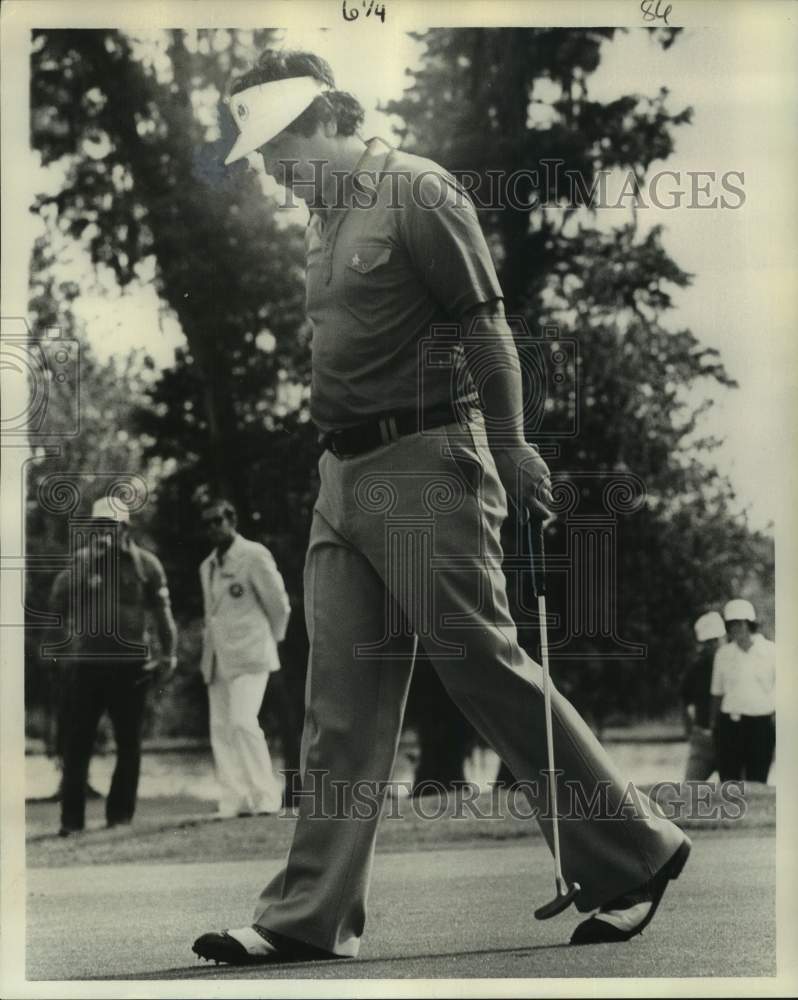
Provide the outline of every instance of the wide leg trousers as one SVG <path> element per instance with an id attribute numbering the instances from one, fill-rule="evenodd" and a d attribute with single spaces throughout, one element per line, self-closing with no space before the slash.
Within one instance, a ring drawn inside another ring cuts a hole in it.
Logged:
<path id="1" fill-rule="evenodd" d="M 274 773 L 267 741 L 258 719 L 270 674 L 264 671 L 256 674 L 243 674 L 230 678 L 216 678 L 208 687 L 211 744 L 220 792 L 219 809 L 221 814 L 233 816 L 240 812 L 263 813 L 278 813 L 282 803 L 282 787 Z"/>
<path id="2" fill-rule="evenodd" d="M 454 701 L 525 787 L 550 846 L 552 825 L 547 817 L 546 748 L 541 668 L 521 650 L 509 611 L 501 565 L 500 527 L 507 513 L 506 499 L 480 421 L 466 427 L 455 425 L 409 436 L 362 456 L 342 461 L 325 451 L 320 463 L 321 487 L 313 522 L 305 572 L 305 596 L 310 645 L 301 767 L 303 782 L 297 827 L 285 868 L 262 890 L 253 922 L 273 932 L 343 956 L 356 955 L 365 924 L 367 899 L 379 816 L 376 810 L 339 808 L 341 790 L 388 784 L 398 745 L 417 636 Z M 580 802 L 604 801 L 605 809 L 583 810 L 583 818 L 564 819 L 560 826 L 564 875 L 583 886 L 576 905 L 585 912 L 648 880 L 678 849 L 685 837 L 638 792 L 630 802 L 630 787 L 571 704 L 556 692 L 553 697 L 554 735 L 560 784 L 576 790 Z"/>

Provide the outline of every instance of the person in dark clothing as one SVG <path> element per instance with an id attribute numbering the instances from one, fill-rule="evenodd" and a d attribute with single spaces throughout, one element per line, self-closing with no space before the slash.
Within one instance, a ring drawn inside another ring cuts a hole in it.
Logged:
<path id="1" fill-rule="evenodd" d="M 697 645 L 696 656 L 684 676 L 682 686 L 682 696 L 685 712 L 685 725 L 689 740 L 688 758 L 685 775 L 687 781 L 706 781 L 716 769 L 716 749 L 711 723 L 711 700 L 710 691 L 715 653 L 726 632 L 724 623 L 719 613 L 713 611 L 703 615 L 695 622 L 694 629 Z"/>
<path id="2" fill-rule="evenodd" d="M 87 530 L 70 566 L 59 573 L 52 586 L 50 608 L 59 615 L 61 640 L 44 651 L 60 666 L 65 687 L 61 836 L 67 836 L 84 829 L 87 775 L 99 721 L 105 711 L 110 717 L 117 750 L 117 761 L 106 803 L 106 820 L 109 827 L 131 822 L 135 810 L 139 777 L 142 729 L 148 686 L 155 676 L 165 680 L 176 670 L 176 630 L 170 607 L 168 586 L 161 562 L 150 552 L 138 546 L 130 536 L 128 511 L 103 498 L 95 503 Z M 156 618 L 161 650 L 160 659 L 151 658 L 146 617 L 150 611 Z"/>

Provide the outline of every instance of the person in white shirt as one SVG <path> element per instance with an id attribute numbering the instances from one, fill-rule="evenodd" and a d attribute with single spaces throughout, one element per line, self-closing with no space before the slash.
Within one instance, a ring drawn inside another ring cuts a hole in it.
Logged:
<path id="1" fill-rule="evenodd" d="M 228 501 L 217 501 L 207 506 L 202 517 L 214 549 L 200 567 L 205 616 L 201 670 L 208 689 L 211 745 L 220 789 L 219 816 L 225 819 L 240 815 L 277 813 L 282 805 L 282 786 L 274 774 L 267 743 L 258 716 L 270 674 L 280 669 L 277 645 L 284 638 L 291 609 L 281 576 L 269 549 L 236 533 L 236 511 Z"/>
<path id="2" fill-rule="evenodd" d="M 726 604 L 723 615 L 729 640 L 715 655 L 711 687 L 713 727 L 717 734 L 718 766 L 721 781 L 742 779 L 766 783 L 775 752 L 775 644 L 759 633 L 755 609 L 749 601 L 735 598 Z"/>

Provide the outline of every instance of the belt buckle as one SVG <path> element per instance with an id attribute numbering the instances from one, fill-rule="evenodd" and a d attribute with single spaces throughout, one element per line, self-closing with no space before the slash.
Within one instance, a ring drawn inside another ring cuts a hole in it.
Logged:
<path id="1" fill-rule="evenodd" d="M 335 443 L 335 431 L 329 431 L 320 435 L 319 442 L 323 449 L 330 451 L 335 457 L 340 457 L 338 451 L 337 446 Z"/>
<path id="2" fill-rule="evenodd" d="M 399 432 L 396 419 L 393 415 L 389 415 L 378 420 L 378 427 L 382 445 L 386 445 L 398 441 L 402 435 Z"/>

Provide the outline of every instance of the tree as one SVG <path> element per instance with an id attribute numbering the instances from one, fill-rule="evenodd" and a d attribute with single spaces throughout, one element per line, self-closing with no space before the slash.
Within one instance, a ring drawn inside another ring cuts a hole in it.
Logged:
<path id="1" fill-rule="evenodd" d="M 217 113 L 227 82 L 273 34 L 269 31 L 177 30 L 139 38 L 115 31 L 47 31 L 34 32 L 32 88 L 32 140 L 45 165 L 57 161 L 64 168 L 64 181 L 57 194 L 38 198 L 35 208 L 53 232 L 65 233 L 85 246 L 97 268 L 109 268 L 122 288 L 151 268 L 157 293 L 179 321 L 188 345 L 140 413 L 140 431 L 151 436 L 146 453 L 175 467 L 162 485 L 158 519 L 152 524 L 167 568 L 176 580 L 176 611 L 197 612 L 195 501 L 197 493 L 224 493 L 238 505 L 242 529 L 273 545 L 277 556 L 289 559 L 287 581 L 295 608 L 293 631 L 302 632 L 294 525 L 309 517 L 312 488 L 311 434 L 301 390 L 308 366 L 308 328 L 303 316 L 302 230 L 279 222 L 276 204 L 263 198 L 258 180 L 241 166 L 226 172 L 220 160 L 232 142 L 233 120 Z M 279 500 L 280 466 L 291 448 L 296 500 L 288 510 Z M 282 710 L 277 718 L 286 721 L 283 742 L 295 757 L 292 715 Z"/>
<path id="2" fill-rule="evenodd" d="M 192 39 L 178 29 L 148 42 L 113 31 L 48 31 L 35 32 L 32 86 L 32 137 L 45 165 L 57 159 L 65 165 L 66 179 L 57 195 L 39 198 L 35 209 L 53 226 L 84 242 L 95 264 L 110 267 L 122 287 L 134 280 L 145 262 L 154 262 L 156 290 L 178 319 L 189 346 L 184 358 L 198 384 L 202 408 L 195 416 L 205 432 L 209 487 L 240 499 L 245 472 L 238 455 L 238 401 L 258 394 L 263 408 L 272 408 L 283 371 L 306 368 L 306 338 L 296 336 L 302 325 L 302 241 L 297 229 L 278 226 L 275 205 L 263 199 L 256 179 L 239 170 L 224 174 L 220 156 L 230 143 L 228 116 L 216 116 L 224 84 L 270 32 L 252 34 L 197 30 Z M 253 350 L 264 338 L 269 348 Z M 272 252 L 252 253 L 259 246 Z"/>

